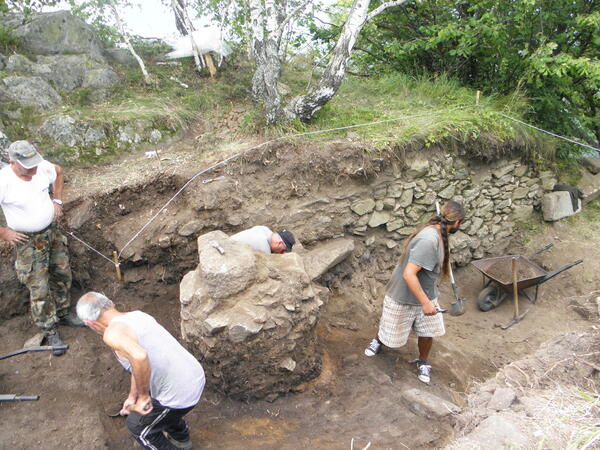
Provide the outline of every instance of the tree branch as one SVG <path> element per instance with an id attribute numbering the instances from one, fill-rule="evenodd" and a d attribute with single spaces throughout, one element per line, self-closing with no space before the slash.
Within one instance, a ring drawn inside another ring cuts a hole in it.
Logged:
<path id="1" fill-rule="evenodd" d="M 367 17 L 367 21 L 369 21 L 387 9 L 391 7 L 400 5 L 406 2 L 408 0 L 394 0 L 396 1 L 392 1 L 381 4 L 379 7 L 373 10 L 369 13 Z"/>
<path id="2" fill-rule="evenodd" d="M 293 17 L 306 7 L 307 4 L 311 3 L 312 0 L 305 0 L 304 2 L 291 11 L 289 15 L 285 18 L 281 24 L 280 23 L 276 32 L 279 37 L 282 34 L 285 27 Z"/>

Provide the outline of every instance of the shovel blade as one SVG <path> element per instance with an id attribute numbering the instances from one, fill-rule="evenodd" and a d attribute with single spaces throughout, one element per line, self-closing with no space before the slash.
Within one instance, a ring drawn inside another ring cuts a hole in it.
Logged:
<path id="1" fill-rule="evenodd" d="M 459 298 L 455 302 L 451 303 L 450 308 L 450 315 L 455 316 L 459 316 L 464 314 L 465 312 L 465 307 L 464 303 L 465 303 L 463 299 Z"/>

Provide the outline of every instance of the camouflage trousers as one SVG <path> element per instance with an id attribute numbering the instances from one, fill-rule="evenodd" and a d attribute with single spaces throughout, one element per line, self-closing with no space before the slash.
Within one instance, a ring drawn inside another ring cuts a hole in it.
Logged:
<path id="1" fill-rule="evenodd" d="M 18 246 L 15 267 L 18 279 L 27 287 L 30 293 L 31 312 L 34 323 L 41 329 L 45 331 L 54 329 L 58 320 L 69 312 L 70 302 L 69 292 L 71 287 L 72 277 L 69 262 L 69 256 L 66 237 L 60 232 L 56 224 L 52 223 L 47 229 L 37 233 L 25 233 L 29 238 L 27 242 Z"/>

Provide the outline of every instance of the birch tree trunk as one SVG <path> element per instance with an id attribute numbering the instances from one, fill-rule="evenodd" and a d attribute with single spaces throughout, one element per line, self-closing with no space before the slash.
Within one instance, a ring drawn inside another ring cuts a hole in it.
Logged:
<path id="1" fill-rule="evenodd" d="M 399 0 L 383 3 L 369 14 L 370 0 L 354 0 L 347 20 L 332 52 L 332 56 L 323 75 L 316 85 L 307 95 L 295 97 L 285 109 L 285 113 L 288 118 L 299 118 L 304 122 L 309 121 L 319 109 L 329 101 L 336 93 L 343 80 L 355 44 L 359 34 L 366 22 L 390 7 L 399 5 L 408 0 Z"/>
<path id="2" fill-rule="evenodd" d="M 108 5 L 114 17 L 121 35 L 124 40 L 127 47 L 129 51 L 134 57 L 139 65 L 144 77 L 145 84 L 151 84 L 152 81 L 150 76 L 141 57 L 137 54 L 130 41 L 129 36 L 124 27 L 124 25 L 116 8 L 115 4 L 111 1 Z"/>

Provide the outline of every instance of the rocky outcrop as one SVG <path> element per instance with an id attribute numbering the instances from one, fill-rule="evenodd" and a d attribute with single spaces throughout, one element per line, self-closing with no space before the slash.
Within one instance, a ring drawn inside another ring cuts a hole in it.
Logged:
<path id="1" fill-rule="evenodd" d="M 180 285 L 181 317 L 182 336 L 191 352 L 202 361 L 212 386 L 236 398 L 272 398 L 317 375 L 321 365 L 315 332 L 319 310 L 327 296 L 324 289 L 312 284 L 299 254 L 270 255 L 255 251 L 245 244 L 229 240 L 223 232 L 215 231 L 198 237 L 199 264 L 197 268 L 185 275 Z"/>
<path id="2" fill-rule="evenodd" d="M 8 148 L 11 143 L 11 142 L 8 138 L 4 133 L 0 127 L 0 168 L 6 163 L 8 162 Z"/>
<path id="3" fill-rule="evenodd" d="M 20 39 L 21 45 L 28 53 L 43 55 L 64 54 L 85 54 L 102 55 L 102 45 L 101 41 L 93 29 L 82 20 L 66 11 L 33 14 L 26 22 L 22 14 L 10 14 L 0 17 L 0 23 L 12 30 L 13 34 Z"/>
<path id="4" fill-rule="evenodd" d="M 12 76 L 0 79 L 0 112 L 5 112 L 10 111 L 10 103 L 18 105 L 22 107 L 28 107 L 38 111 L 47 111 L 55 108 L 62 104 L 62 100 L 60 96 L 46 81 L 39 77 L 32 77 Z"/>

